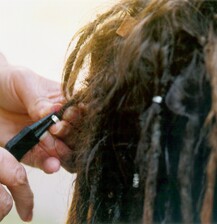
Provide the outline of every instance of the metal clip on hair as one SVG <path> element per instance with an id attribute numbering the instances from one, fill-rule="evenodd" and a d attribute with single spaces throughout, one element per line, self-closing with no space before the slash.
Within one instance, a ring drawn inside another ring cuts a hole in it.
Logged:
<path id="1" fill-rule="evenodd" d="M 138 188 L 139 186 L 140 179 L 139 178 L 139 174 L 138 173 L 134 173 L 133 180 L 133 186 L 134 188 Z"/>
<path id="2" fill-rule="evenodd" d="M 161 104 L 163 100 L 163 97 L 159 96 L 155 96 L 152 98 L 152 102 L 159 104 Z"/>
<path id="3" fill-rule="evenodd" d="M 129 36 L 129 34 L 133 28 L 134 28 L 138 21 L 136 19 L 129 15 L 126 15 L 124 19 L 119 28 L 118 28 L 116 32 L 119 36 L 124 37 L 126 37 L 128 34 Z"/>

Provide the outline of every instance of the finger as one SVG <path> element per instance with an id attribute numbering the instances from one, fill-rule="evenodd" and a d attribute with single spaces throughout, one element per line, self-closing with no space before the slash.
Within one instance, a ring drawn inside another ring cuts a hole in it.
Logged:
<path id="1" fill-rule="evenodd" d="M 58 158 L 50 156 L 43 147 L 38 144 L 30 151 L 25 155 L 22 161 L 23 162 L 28 165 L 38 168 L 42 170 L 46 173 L 49 174 L 57 172 L 60 168 L 60 162 Z"/>
<path id="2" fill-rule="evenodd" d="M 62 166 L 64 166 L 64 168 L 68 167 L 71 160 L 72 153 L 73 151 L 67 145 L 57 138 L 56 138 L 53 136 L 48 132 L 46 132 L 46 133 L 41 140 L 42 141 L 38 144 L 45 149 L 47 153 L 56 158 L 58 158 L 61 163 Z"/>
<path id="3" fill-rule="evenodd" d="M 63 103 L 65 102 L 65 98 L 63 96 L 61 88 L 61 84 L 58 82 L 51 80 L 43 78 L 45 77 L 40 76 L 39 84 L 38 88 L 37 93 L 39 97 L 44 96 L 52 102 L 55 103 L 59 103 L 57 102 Z"/>
<path id="4" fill-rule="evenodd" d="M 62 94 L 61 87 L 60 83 L 37 76 L 38 87 L 31 90 L 33 95 L 31 98 L 28 98 L 31 104 L 31 106 L 27 106 L 29 112 L 34 114 L 35 118 L 40 118 L 44 116 L 49 113 L 57 111 L 56 109 L 51 109 L 57 105 L 62 105 L 67 102 L 66 101 Z"/>
<path id="5" fill-rule="evenodd" d="M 64 112 L 63 116 L 63 120 L 70 122 L 76 121 L 79 117 L 80 116 L 80 112 L 78 108 L 74 107 L 71 107 L 67 108 Z"/>
<path id="6" fill-rule="evenodd" d="M 45 149 L 40 146 L 36 146 L 38 147 L 37 154 L 35 157 L 33 154 L 34 158 L 34 167 L 36 167 L 44 171 L 45 173 L 50 174 L 54 173 L 58 171 L 59 171 L 60 167 L 61 167 L 59 159 L 55 157 L 50 156 L 45 150 Z M 38 152 L 41 151 L 41 153 Z"/>
<path id="7" fill-rule="evenodd" d="M 63 167 L 68 171 L 72 173 L 76 172 L 75 171 L 75 158 L 74 158 L 72 149 L 68 148 L 66 148 L 64 143 L 61 140 L 60 142 L 57 138 L 56 145 L 56 150 L 58 155 L 59 155 L 62 167 Z"/>
<path id="8" fill-rule="evenodd" d="M 31 191 L 29 186 L 26 186 L 28 185 L 23 183 L 18 186 L 14 186 L 8 187 L 12 195 L 15 202 L 16 207 L 17 211 L 20 216 L 22 220 L 27 221 L 31 221 L 33 216 L 33 195 Z M 18 172 L 22 172 L 24 171 L 20 171 Z M 23 175 L 25 174 L 20 174 Z M 26 192 L 28 191 L 29 193 Z"/>
<path id="9" fill-rule="evenodd" d="M 42 169 L 47 173 L 49 174 L 54 173 L 58 171 L 59 171 L 61 165 L 59 159 L 58 159 L 54 157 L 47 157 L 49 158 L 45 159 L 41 165 L 41 169 Z"/>
<path id="10" fill-rule="evenodd" d="M 75 122 L 81 119 L 86 110 L 86 108 L 83 104 L 79 104 L 78 107 L 76 107 L 72 106 L 67 108 L 64 112 L 63 116 L 63 120 L 68 121 L 68 122 L 73 124 Z"/>
<path id="11" fill-rule="evenodd" d="M 63 120 L 59 122 L 52 126 L 49 130 L 52 135 L 54 135 L 59 138 L 64 138 L 64 136 L 67 136 L 70 132 L 72 128 L 70 124 L 67 122 Z"/>
<path id="12" fill-rule="evenodd" d="M 26 221 L 30 221 L 32 217 L 33 201 L 33 194 L 31 190 L 28 182 L 26 173 L 24 167 L 8 152 L 4 149 L 0 147 L 0 164 L 1 168 L 0 179 L 0 183 L 1 183 L 7 186 L 11 193 L 14 199 L 17 210 L 22 220 Z"/>
<path id="13" fill-rule="evenodd" d="M 56 103 L 54 104 L 50 102 L 45 102 L 44 100 L 44 102 L 41 106 L 42 109 L 40 110 L 39 108 L 38 115 L 41 118 L 51 113 L 60 111 L 61 107 L 62 109 L 63 104 L 59 103 Z"/>
<path id="14" fill-rule="evenodd" d="M 70 107 L 66 109 L 63 115 L 63 120 L 59 122 L 54 125 L 52 125 L 50 129 L 49 128 L 50 133 L 54 135 L 59 138 L 64 139 L 72 130 L 72 126 L 69 124 L 73 124 L 72 125 L 78 122 L 78 121 L 81 117 L 81 112 L 80 108 L 72 107 Z"/>
<path id="15" fill-rule="evenodd" d="M 29 111 L 29 116 L 35 121 L 36 121 L 49 114 L 53 112 L 57 112 L 58 111 L 62 108 L 62 104 L 60 103 L 56 103 L 54 104 L 48 100 L 42 100 L 44 101 L 40 101 L 37 105 L 36 107 L 35 105 L 35 109 L 30 112 Z"/>
<path id="16" fill-rule="evenodd" d="M 69 160 L 67 159 L 71 158 L 72 150 L 60 140 L 53 136 L 48 132 L 46 132 L 41 136 L 39 144 L 37 145 L 30 151 L 25 155 L 22 161 L 23 162 L 29 165 L 40 168 L 41 169 L 45 172 L 48 173 L 52 173 L 57 172 L 60 168 L 60 161 L 62 165 L 64 162 L 64 160 Z"/>
<path id="17" fill-rule="evenodd" d="M 10 211 L 12 209 L 13 203 L 12 197 L 10 195 L 0 183 L 0 221 L 2 221 L 2 220 Z"/>

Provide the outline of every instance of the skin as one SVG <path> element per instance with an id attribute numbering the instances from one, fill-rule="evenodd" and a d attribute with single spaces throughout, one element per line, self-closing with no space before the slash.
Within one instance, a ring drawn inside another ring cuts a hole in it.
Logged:
<path id="1" fill-rule="evenodd" d="M 29 69 L 15 66 L 9 64 L 4 56 L 0 53 L 0 140 L 0 221 L 8 214 L 12 207 L 14 201 L 19 215 L 23 221 L 31 221 L 32 217 L 33 203 L 33 194 L 29 185 L 25 169 L 22 164 L 17 161 L 8 151 L 3 148 L 5 144 L 24 127 L 31 124 L 51 112 L 59 110 L 64 103 L 64 99 L 61 93 L 60 84 L 42 77 L 36 74 Z M 58 171 L 61 165 L 65 165 L 64 161 L 70 154 L 71 150 L 61 141 L 68 132 L 70 126 L 67 121 L 61 121 L 55 125 L 41 137 L 40 143 L 27 153 L 22 160 L 22 163 L 42 169 L 45 173 L 53 173 Z M 66 111 L 68 120 L 73 121 L 77 115 L 76 111 L 71 108 Z M 2 186 L 4 185 L 8 188 L 9 192 Z"/>

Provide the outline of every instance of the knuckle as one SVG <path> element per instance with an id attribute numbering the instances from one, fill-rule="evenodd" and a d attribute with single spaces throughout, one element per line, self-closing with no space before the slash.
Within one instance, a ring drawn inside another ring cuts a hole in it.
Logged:
<path id="1" fill-rule="evenodd" d="M 25 168 L 21 165 L 20 164 L 16 166 L 15 171 L 15 176 L 14 180 L 12 184 L 13 186 L 24 185 L 28 183 L 26 182 L 28 182 L 26 173 Z"/>

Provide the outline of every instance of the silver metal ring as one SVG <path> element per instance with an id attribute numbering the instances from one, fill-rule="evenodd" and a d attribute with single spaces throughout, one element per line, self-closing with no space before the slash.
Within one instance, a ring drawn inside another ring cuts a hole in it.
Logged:
<path id="1" fill-rule="evenodd" d="M 163 99 L 161 96 L 154 96 L 152 99 L 152 100 L 154 103 L 158 103 L 158 104 L 162 103 Z"/>

